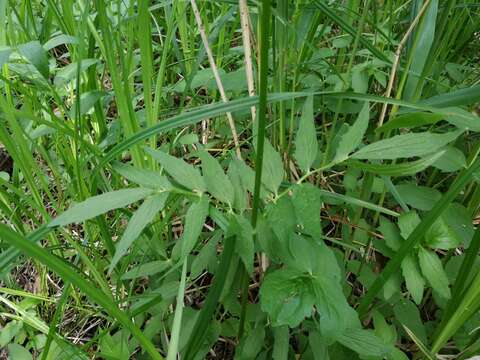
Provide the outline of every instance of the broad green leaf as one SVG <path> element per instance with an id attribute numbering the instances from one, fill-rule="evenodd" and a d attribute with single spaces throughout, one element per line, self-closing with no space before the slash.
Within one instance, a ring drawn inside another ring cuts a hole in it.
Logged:
<path id="1" fill-rule="evenodd" d="M 447 114 L 445 118 L 447 122 L 451 123 L 460 129 L 478 132 L 480 131 L 480 118 L 476 115 L 461 108 L 448 108 L 446 110 Z"/>
<path id="2" fill-rule="evenodd" d="M 430 247 L 434 249 L 442 249 L 444 250 L 453 249 L 457 247 L 462 243 L 462 239 L 454 230 L 445 219 L 447 214 L 442 214 L 437 220 L 427 231 L 425 235 L 425 243 Z"/>
<path id="3" fill-rule="evenodd" d="M 439 152 L 426 156 L 425 157 L 415 161 L 398 163 L 392 164 L 380 164 L 364 163 L 359 161 L 353 160 L 349 161 L 348 165 L 353 168 L 357 168 L 373 173 L 386 176 L 393 176 L 391 177 L 400 176 L 413 175 L 425 169 L 429 166 L 434 165 L 436 161 L 440 159 L 444 155 L 445 151 L 439 151 Z"/>
<path id="4" fill-rule="evenodd" d="M 425 284 L 425 281 L 421 274 L 417 264 L 417 262 L 413 255 L 407 255 L 403 260 L 401 266 L 403 275 L 405 279 L 407 289 L 410 293 L 414 301 L 418 306 L 421 302 L 423 297 L 423 292 Z"/>
<path id="5" fill-rule="evenodd" d="M 60 86 L 64 85 L 73 80 L 77 77 L 78 67 L 78 63 L 74 62 L 60 69 L 55 77 L 54 82 L 55 86 Z M 91 66 L 96 64 L 100 61 L 97 59 L 83 59 L 80 64 L 80 74 Z"/>
<path id="6" fill-rule="evenodd" d="M 274 345 L 272 353 L 272 360 L 288 360 L 290 335 L 288 326 L 280 326 L 282 327 L 277 327 L 273 329 L 274 335 Z"/>
<path id="7" fill-rule="evenodd" d="M 427 187 L 423 186 L 419 186 L 415 184 L 402 184 L 395 186 L 401 198 L 410 206 L 417 209 L 427 211 L 433 208 L 434 205 L 439 201 L 441 197 L 441 193 L 437 190 Z"/>
<path id="8" fill-rule="evenodd" d="M 452 172 L 460 170 L 467 167 L 466 158 L 462 151 L 452 146 L 448 146 L 444 148 L 445 152 L 431 165 L 445 172 Z"/>
<path id="9" fill-rule="evenodd" d="M 38 71 L 46 80 L 49 76 L 49 66 L 47 54 L 40 43 L 40 42 L 36 41 L 32 41 L 25 44 L 19 45 L 18 48 L 19 53 L 29 61 Z"/>
<path id="10" fill-rule="evenodd" d="M 295 216 L 295 209 L 292 202 L 290 198 L 286 196 L 284 196 L 278 199 L 277 203 L 273 204 L 269 204 L 267 211 L 267 219 L 268 223 L 280 242 L 278 246 L 282 247 L 287 245 L 289 241 L 290 235 L 295 232 L 297 224 L 297 220 Z"/>
<path id="11" fill-rule="evenodd" d="M 209 203 L 207 198 L 203 196 L 200 200 L 192 204 L 188 210 L 185 218 L 185 222 L 184 229 L 182 237 L 180 241 L 181 245 L 180 252 L 180 258 L 182 262 L 191 251 L 192 251 L 196 244 L 204 226 L 206 218 L 208 214 Z"/>
<path id="12" fill-rule="evenodd" d="M 320 332 L 316 331 L 310 331 L 308 341 L 309 339 L 309 345 L 313 354 L 313 360 L 331 360 L 328 349 L 328 344 L 325 338 L 321 334 Z"/>
<path id="13" fill-rule="evenodd" d="M 443 268 L 443 266 L 440 260 L 436 254 L 421 247 L 420 246 L 418 254 L 420 267 L 424 276 L 435 291 L 441 296 L 446 299 L 450 299 L 451 295 L 448 278 Z"/>
<path id="14" fill-rule="evenodd" d="M 55 36 L 48 40 L 43 46 L 46 52 L 52 49 L 61 45 L 70 44 L 77 44 L 78 42 L 78 37 L 62 34 Z"/>
<path id="15" fill-rule="evenodd" d="M 417 112 L 410 112 L 395 117 L 376 130 L 378 132 L 384 132 L 391 131 L 396 129 L 405 128 L 412 128 L 421 126 L 434 124 L 439 121 L 446 117 L 441 113 Z"/>
<path id="16" fill-rule="evenodd" d="M 12 343 L 8 345 L 7 350 L 8 348 L 9 359 L 22 360 L 29 360 L 33 359 L 31 353 L 26 349 L 24 347 L 17 344 Z"/>
<path id="17" fill-rule="evenodd" d="M 417 337 L 415 333 L 405 326 L 403 326 L 406 332 L 411 339 L 412 339 L 419 349 L 423 354 L 427 360 L 435 360 L 437 356 L 432 355 L 426 345 Z"/>
<path id="18" fill-rule="evenodd" d="M 161 151 L 145 148 L 145 151 L 161 164 L 167 173 L 171 175 L 175 181 L 189 189 L 204 192 L 206 189 L 205 182 L 198 169 L 192 165 L 187 163 L 183 160 L 170 155 Z"/>
<path id="19" fill-rule="evenodd" d="M 356 328 L 347 329 L 335 339 L 341 343 L 341 344 L 350 349 L 363 356 L 376 356 L 381 357 L 387 355 L 391 351 L 392 347 L 384 344 L 382 340 L 375 335 L 373 331 Z"/>
<path id="20" fill-rule="evenodd" d="M 380 216 L 380 224 L 378 229 L 382 234 L 384 236 L 384 240 L 387 246 L 391 249 L 395 251 L 399 249 L 401 245 L 402 241 L 398 228 L 384 216 Z"/>
<path id="21" fill-rule="evenodd" d="M 311 289 L 311 278 L 295 270 L 284 268 L 267 273 L 260 289 L 260 301 L 262 310 L 266 312 L 271 318 L 273 326 L 287 325 L 293 328 L 299 325 L 304 319 L 312 314 L 315 297 Z"/>
<path id="22" fill-rule="evenodd" d="M 398 227 L 400 228 L 400 232 L 401 236 L 405 239 L 407 239 L 421 221 L 420 217 L 418 215 L 415 211 L 409 211 L 409 212 L 402 214 L 398 219 Z"/>
<path id="23" fill-rule="evenodd" d="M 80 203 L 76 204 L 63 213 L 48 224 L 49 227 L 60 226 L 64 226 L 71 223 L 78 223 L 90 219 L 114 209 L 120 208 L 142 199 L 154 193 L 155 190 L 143 188 L 133 188 L 131 189 L 124 189 L 110 192 L 100 195 L 92 197 Z"/>
<path id="24" fill-rule="evenodd" d="M 308 183 L 296 185 L 293 190 L 292 201 L 295 211 L 295 215 L 299 224 L 303 229 L 304 232 L 311 236 L 316 240 L 320 239 L 322 235 L 321 223 L 320 222 L 321 198 L 321 193 L 318 187 Z"/>
<path id="25" fill-rule="evenodd" d="M 364 135 L 368 127 L 369 121 L 369 103 L 365 102 L 363 107 L 358 116 L 358 117 L 353 125 L 349 127 L 347 131 L 343 134 L 339 142 L 333 162 L 337 163 L 346 160 L 349 156 L 349 154 L 358 148 L 362 141 Z"/>
<path id="26" fill-rule="evenodd" d="M 115 245 L 116 248 L 115 253 L 109 267 L 109 273 L 113 270 L 121 258 L 126 253 L 128 249 L 139 236 L 144 229 L 164 207 L 168 197 L 169 193 L 161 193 L 147 198 L 134 214 L 131 218 L 125 231 L 122 237 Z"/>
<path id="27" fill-rule="evenodd" d="M 258 354 L 261 350 L 265 343 L 265 328 L 262 324 L 258 324 L 248 335 L 241 339 L 240 343 L 236 350 L 235 355 L 235 360 L 247 360 L 256 359 Z"/>
<path id="28" fill-rule="evenodd" d="M 314 120 L 313 107 L 313 97 L 309 95 L 306 99 L 303 109 L 297 133 L 295 139 L 295 149 L 294 156 L 301 170 L 305 173 L 309 171 L 316 158 L 318 150 L 318 145 Z"/>
<path id="29" fill-rule="evenodd" d="M 393 309 L 396 321 L 397 321 L 402 325 L 406 326 L 414 331 L 417 335 L 423 342 L 427 342 L 427 334 L 426 329 L 422 321 L 420 313 L 416 305 L 411 301 L 406 299 L 402 299 L 394 305 Z"/>
<path id="30" fill-rule="evenodd" d="M 6 323 L 3 327 L 2 325 L 2 330 L 0 333 L 0 348 L 4 348 L 7 344 L 11 342 L 14 337 L 22 330 L 23 326 L 23 322 L 19 320 L 13 320 Z"/>
<path id="31" fill-rule="evenodd" d="M 350 157 L 357 159 L 368 159 L 372 160 L 405 158 L 425 155 L 433 153 L 454 140 L 464 131 L 458 129 L 457 131 L 449 132 L 442 134 L 436 134 L 427 132 L 419 133 L 411 133 L 402 135 L 398 135 L 393 137 L 375 142 L 362 148 Z"/>
<path id="32" fill-rule="evenodd" d="M 217 254 L 217 244 L 220 236 L 213 236 L 194 258 L 191 266 L 190 277 L 195 278 L 200 275 L 203 270 L 208 269 L 213 272 L 210 267 L 213 262 L 216 266 Z"/>
<path id="33" fill-rule="evenodd" d="M 284 176 L 284 172 L 282 160 L 279 153 L 276 151 L 267 139 L 265 139 L 262 172 L 262 182 L 269 191 L 276 194 L 280 185 L 283 180 Z"/>
<path id="34" fill-rule="evenodd" d="M 130 166 L 119 162 L 115 162 L 112 166 L 114 170 L 127 179 L 132 182 L 145 187 L 163 190 L 170 190 L 172 186 L 166 177 L 161 175 L 157 172 L 137 167 Z"/>
<path id="35" fill-rule="evenodd" d="M 231 218 L 230 228 L 228 233 L 231 235 L 236 235 L 237 239 L 235 245 L 235 250 L 238 254 L 242 260 L 248 273 L 251 274 L 253 270 L 254 253 L 253 230 L 249 221 L 244 216 L 233 214 Z"/>
<path id="36" fill-rule="evenodd" d="M 158 261 L 154 261 L 142 264 L 128 271 L 120 277 L 123 280 L 128 280 L 135 279 L 141 277 L 151 276 L 162 272 L 168 268 L 172 266 L 172 262 L 168 260 L 166 261 L 160 260 L 156 260 Z"/>
<path id="37" fill-rule="evenodd" d="M 203 175 L 208 192 L 221 201 L 233 205 L 234 199 L 234 189 L 232 184 L 228 177 L 225 174 L 219 162 L 206 151 L 198 153 L 202 163 L 202 169 Z"/>
<path id="38" fill-rule="evenodd" d="M 384 344 L 389 345 L 395 345 L 397 338 L 397 333 L 394 326 L 388 325 L 385 319 L 381 314 L 381 313 L 376 310 L 372 312 L 372 316 L 374 327 L 374 331 L 377 336 L 383 340 Z"/>
<path id="39" fill-rule="evenodd" d="M 82 116 L 88 113 L 99 100 L 107 94 L 105 92 L 94 90 L 96 91 L 91 91 L 82 93 L 80 97 L 80 116 Z M 71 118 L 75 118 L 76 114 L 76 104 L 73 104 L 72 108 L 70 110 L 70 116 Z"/>

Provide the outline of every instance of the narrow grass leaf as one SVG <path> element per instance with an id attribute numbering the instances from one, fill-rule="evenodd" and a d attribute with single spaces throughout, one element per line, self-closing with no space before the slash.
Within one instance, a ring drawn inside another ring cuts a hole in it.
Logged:
<path id="1" fill-rule="evenodd" d="M 139 236 L 144 229 L 155 217 L 163 208 L 169 195 L 168 193 L 160 193 L 147 198 L 134 214 L 131 218 L 123 235 L 119 241 L 115 246 L 115 253 L 109 267 L 109 272 L 110 274 L 122 257 L 124 256 L 128 249 Z"/>
<path id="2" fill-rule="evenodd" d="M 412 112 L 404 114 L 397 116 L 380 127 L 376 129 L 377 132 L 381 132 L 385 133 L 396 129 L 407 128 L 411 128 L 434 124 L 446 117 L 442 113 L 419 112 Z"/>
<path id="3" fill-rule="evenodd" d="M 44 264 L 64 280 L 69 282 L 80 289 L 86 296 L 101 306 L 114 318 L 132 333 L 144 350 L 149 354 L 152 359 L 158 360 L 163 358 L 152 343 L 134 323 L 130 319 L 125 313 L 120 310 L 110 297 L 107 296 L 93 284 L 87 280 L 68 264 L 51 254 L 41 247 L 28 241 L 23 237 L 13 231 L 3 224 L 0 224 L 0 238 L 11 245 L 16 247 L 28 256 L 29 256 Z"/>
<path id="4" fill-rule="evenodd" d="M 76 204 L 56 218 L 48 224 L 49 227 L 62 226 L 72 223 L 78 223 L 90 219 L 114 209 L 120 208 L 142 199 L 152 194 L 155 190 L 143 188 L 134 188 L 130 189 L 124 189 L 110 192 L 100 195 L 92 197 L 80 203 Z"/>
<path id="5" fill-rule="evenodd" d="M 182 268 L 181 278 L 180 282 L 176 301 L 176 305 L 172 328 L 169 346 L 168 351 L 167 360 L 173 360 L 177 359 L 177 355 L 179 350 L 179 345 L 181 332 L 182 318 L 184 306 L 184 297 L 186 285 L 187 261 L 185 261 Z"/>

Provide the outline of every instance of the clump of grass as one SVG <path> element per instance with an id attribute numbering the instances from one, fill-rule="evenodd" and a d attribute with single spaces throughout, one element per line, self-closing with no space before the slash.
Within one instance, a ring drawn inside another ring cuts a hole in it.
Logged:
<path id="1" fill-rule="evenodd" d="M 474 1 L 393 1 L 297 2 L 282 0 L 202 2 L 120 1 L 11 1 L 0 4 L 0 92 L 0 319 L 2 355 L 14 359 L 100 358 L 113 359 L 291 358 L 320 359 L 393 359 L 451 357 L 465 359 L 479 353 L 478 249 L 479 173 L 479 65 L 474 59 L 479 48 L 479 10 Z"/>

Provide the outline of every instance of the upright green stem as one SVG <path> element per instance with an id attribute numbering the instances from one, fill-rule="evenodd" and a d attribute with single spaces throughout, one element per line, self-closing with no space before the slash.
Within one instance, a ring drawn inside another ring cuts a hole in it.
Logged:
<path id="1" fill-rule="evenodd" d="M 267 105 L 267 91 L 268 59 L 270 20 L 271 7 L 270 0 L 263 0 L 261 4 L 260 35 L 260 65 L 259 98 L 257 130 L 257 139 L 255 169 L 255 182 L 253 199 L 251 220 L 252 228 L 255 230 L 257 224 L 259 204 L 263 162 L 263 156 L 265 137 L 265 133 Z M 248 298 L 248 286 L 249 282 L 248 280 L 243 283 L 242 310 L 239 329 L 239 338 L 243 336 L 245 317 L 245 311 Z"/>

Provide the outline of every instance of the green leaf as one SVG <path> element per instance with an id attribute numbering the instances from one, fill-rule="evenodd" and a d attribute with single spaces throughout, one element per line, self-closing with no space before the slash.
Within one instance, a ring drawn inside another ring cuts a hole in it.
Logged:
<path id="1" fill-rule="evenodd" d="M 423 342 L 427 342 L 427 334 L 426 329 L 422 322 L 419 310 L 415 304 L 409 300 L 401 298 L 399 302 L 394 305 L 393 309 L 396 321 L 397 321 L 402 325 L 406 326 L 414 331 Z"/>
<path id="2" fill-rule="evenodd" d="M 413 175 L 423 170 L 432 165 L 444 155 L 446 151 L 439 151 L 439 152 L 432 154 L 420 159 L 415 161 L 391 164 L 378 164 L 364 163 L 359 161 L 351 160 L 348 163 L 349 166 L 353 168 L 358 168 L 375 174 L 394 177 L 399 176 Z"/>
<path id="3" fill-rule="evenodd" d="M 132 182 L 142 186 L 155 189 L 166 190 L 170 190 L 172 186 L 166 177 L 161 175 L 157 172 L 141 168 L 130 166 L 119 162 L 115 162 L 112 166 L 114 170 L 127 179 Z"/>
<path id="4" fill-rule="evenodd" d="M 421 268 L 423 274 L 430 284 L 435 291 L 441 296 L 446 299 L 450 299 L 451 295 L 448 278 L 443 268 L 441 261 L 435 253 L 420 247 L 418 252 L 420 268 Z"/>
<path id="5" fill-rule="evenodd" d="M 388 132 L 396 129 L 405 128 L 412 128 L 421 126 L 434 124 L 439 121 L 446 117 L 441 113 L 436 113 L 424 112 L 418 111 L 420 112 L 412 112 L 404 114 L 397 116 L 380 127 L 376 129 L 376 132 Z"/>
<path id="6" fill-rule="evenodd" d="M 325 338 L 321 334 L 320 332 L 316 331 L 310 331 L 309 334 L 309 339 L 308 337 L 310 347 L 313 354 L 313 360 L 331 360 L 328 349 L 328 344 Z"/>
<path id="7" fill-rule="evenodd" d="M 318 150 L 318 145 L 314 120 L 313 109 L 313 97 L 309 95 L 306 99 L 303 109 L 301 118 L 299 123 L 299 127 L 295 139 L 295 149 L 294 156 L 300 168 L 304 173 L 308 173 L 317 156 Z"/>
<path id="8" fill-rule="evenodd" d="M 266 188 L 271 192 L 276 194 L 280 185 L 283 180 L 284 176 L 284 172 L 283 165 L 280 155 L 273 147 L 267 139 L 265 139 L 264 150 L 263 157 L 264 155 L 262 170 L 263 174 L 262 177 L 262 181 Z"/>
<path id="9" fill-rule="evenodd" d="M 412 298 L 417 305 L 420 305 L 423 297 L 423 292 L 425 284 L 425 281 L 421 274 L 416 261 L 412 255 L 407 255 L 403 260 L 401 266 L 403 275 L 406 281 L 406 286 L 412 297 Z"/>
<path id="10" fill-rule="evenodd" d="M 201 197 L 200 200 L 192 204 L 188 210 L 185 218 L 185 222 L 183 234 L 181 240 L 179 241 L 180 251 L 180 261 L 183 261 L 186 257 L 194 248 L 202 231 L 206 218 L 208 214 L 209 203 L 207 197 Z"/>
<path id="11" fill-rule="evenodd" d="M 172 156 L 161 151 L 145 148 L 145 151 L 161 164 L 167 173 L 171 175 L 175 181 L 189 189 L 204 192 L 206 189 L 205 182 L 198 169 L 192 165 L 187 163 L 183 160 Z"/>
<path id="12" fill-rule="evenodd" d="M 462 151 L 452 146 L 448 146 L 444 148 L 445 152 L 441 156 L 441 157 L 434 162 L 433 166 L 445 172 L 453 172 L 467 167 L 467 164 L 465 156 Z"/>
<path id="13" fill-rule="evenodd" d="M 378 229 L 382 234 L 384 236 L 384 240 L 387 246 L 392 250 L 396 251 L 400 248 L 402 241 L 398 228 L 384 216 L 380 216 L 380 224 Z"/>
<path id="14" fill-rule="evenodd" d="M 78 64 L 79 63 L 75 62 L 70 64 L 60 69 L 55 77 L 54 82 L 55 86 L 62 86 L 75 79 L 76 79 L 78 71 Z M 80 64 L 80 71 L 81 73 L 87 69 L 91 66 L 96 64 L 100 61 L 97 59 L 83 59 Z"/>
<path id="15" fill-rule="evenodd" d="M 13 343 L 8 345 L 7 350 L 8 348 L 9 359 L 22 360 L 31 360 L 32 358 L 32 354 L 26 349 L 24 347 Z"/>
<path id="16" fill-rule="evenodd" d="M 36 244 L 30 242 L 24 237 L 14 232 L 7 226 L 0 224 L 0 236 L 2 240 L 17 248 L 26 255 L 29 256 L 45 265 L 65 281 L 80 289 L 85 295 L 98 304 L 122 325 L 136 338 L 142 347 L 149 355 L 152 359 L 161 360 L 162 358 L 153 344 L 123 311 L 121 311 L 111 297 L 102 292 L 98 287 L 87 280 L 70 265 Z"/>
<path id="17" fill-rule="evenodd" d="M 446 214 L 442 214 L 437 220 L 427 231 L 425 235 L 425 243 L 430 247 L 434 249 L 442 249 L 444 250 L 453 249 L 457 247 L 462 243 L 462 239 L 454 230 L 445 219 Z"/>
<path id="18" fill-rule="evenodd" d="M 277 327 L 273 329 L 274 335 L 274 345 L 272 353 L 272 360 L 288 360 L 289 346 L 290 335 L 288 326 L 280 326 L 282 327 Z"/>
<path id="19" fill-rule="evenodd" d="M 441 197 L 441 193 L 437 190 L 427 187 L 423 186 L 419 186 L 415 184 L 402 184 L 395 186 L 400 196 L 404 201 L 405 203 L 414 208 L 421 210 L 427 211 L 433 208 L 434 205 L 439 201 Z"/>
<path id="20" fill-rule="evenodd" d="M 295 232 L 297 224 L 297 221 L 295 215 L 295 209 L 292 202 L 290 198 L 286 196 L 282 196 L 284 197 L 279 198 L 276 204 L 269 204 L 267 211 L 267 221 L 273 231 L 278 238 L 280 248 L 287 246 L 291 234 Z"/>
<path id="21" fill-rule="evenodd" d="M 237 252 L 245 266 L 247 273 L 251 274 L 253 270 L 254 253 L 253 230 L 251 226 L 250 221 L 244 217 L 236 214 L 232 214 L 231 219 L 229 231 L 228 230 L 229 235 L 236 235 L 237 239 L 235 243 L 235 251 Z"/>
<path id="22" fill-rule="evenodd" d="M 265 343 L 265 328 L 263 324 L 259 324 L 245 337 L 241 339 L 241 341 L 235 353 L 235 360 L 247 360 L 256 359 L 258 354 L 261 350 Z"/>
<path id="23" fill-rule="evenodd" d="M 217 250 L 217 244 L 220 236 L 213 236 L 195 257 L 192 263 L 190 274 L 190 278 L 195 278 L 199 276 L 203 270 L 209 268 L 210 272 L 214 273 L 208 266 L 213 263 L 216 264 Z"/>
<path id="24" fill-rule="evenodd" d="M 167 200 L 169 193 L 161 193 L 148 198 L 144 202 L 134 214 L 131 218 L 125 231 L 122 237 L 115 246 L 116 248 L 115 253 L 109 267 L 109 272 L 111 272 L 124 254 L 126 253 L 128 249 L 139 236 L 144 229 L 163 208 Z"/>
<path id="25" fill-rule="evenodd" d="M 202 164 L 203 175 L 208 192 L 221 201 L 233 205 L 234 199 L 234 189 L 232 184 L 229 179 L 225 174 L 219 162 L 206 151 L 199 152 L 199 154 Z"/>
<path id="26" fill-rule="evenodd" d="M 110 192 L 100 195 L 92 197 L 80 203 L 76 204 L 63 213 L 48 224 L 49 227 L 62 226 L 72 223 L 78 223 L 90 219 L 114 209 L 120 208 L 142 199 L 152 194 L 155 190 L 143 188 L 134 188 L 130 189 L 124 189 Z"/>
<path id="27" fill-rule="evenodd" d="M 36 41 L 32 41 L 25 44 L 19 45 L 18 48 L 19 53 L 29 61 L 39 72 L 47 80 L 49 76 L 49 66 L 47 54 L 40 43 L 40 42 Z"/>
<path id="28" fill-rule="evenodd" d="M 172 266 L 172 262 L 168 260 L 166 261 L 158 260 L 142 264 L 130 270 L 121 276 L 121 280 L 128 280 L 135 279 L 141 277 L 151 276 L 162 272 L 168 268 Z"/>
<path id="29" fill-rule="evenodd" d="M 346 347 L 354 351 L 360 355 L 365 356 L 372 356 L 381 357 L 387 355 L 391 351 L 392 347 L 390 346 L 386 346 L 381 339 L 376 336 L 371 330 L 367 330 L 355 328 L 347 329 L 340 335 L 336 337 L 336 340 Z"/>
<path id="30" fill-rule="evenodd" d="M 22 330 L 23 326 L 23 322 L 18 320 L 11 320 L 13 321 L 9 321 L 6 325 L 2 326 L 2 330 L 0 333 L 0 348 L 2 348 L 12 341 L 13 338 Z"/>
<path id="31" fill-rule="evenodd" d="M 409 212 L 402 214 L 398 219 L 398 225 L 400 229 L 400 233 L 403 238 L 407 239 L 421 221 L 420 217 L 418 215 L 415 211 L 409 211 Z"/>
<path id="32" fill-rule="evenodd" d="M 357 119 L 353 125 L 348 127 L 348 129 L 342 136 L 339 142 L 333 162 L 337 163 L 346 160 L 351 152 L 358 148 L 362 141 L 364 135 L 368 127 L 369 121 L 369 103 L 365 102 L 363 107 L 359 114 Z"/>
<path id="33" fill-rule="evenodd" d="M 293 328 L 297 326 L 303 321 L 305 317 L 309 317 L 312 313 L 315 298 L 311 290 L 311 282 L 309 278 L 303 274 L 295 270 L 284 268 L 267 273 L 260 289 L 260 301 L 262 310 L 269 314 L 272 320 L 272 325 L 277 326 L 288 325 Z"/>
<path id="34" fill-rule="evenodd" d="M 321 199 L 321 191 L 315 186 L 305 182 L 304 184 L 296 185 L 293 190 L 292 201 L 295 211 L 295 216 L 299 224 L 303 229 L 303 231 L 318 241 L 322 235 L 322 230 L 320 221 Z"/>
<path id="35" fill-rule="evenodd" d="M 402 135 L 398 135 L 387 139 L 378 141 L 362 148 L 350 157 L 357 159 L 390 159 L 405 158 L 425 155 L 433 153 L 454 140 L 464 131 L 458 129 L 457 131 L 449 132 L 442 134 L 435 134 L 427 132 L 419 133 L 411 133 Z"/>

